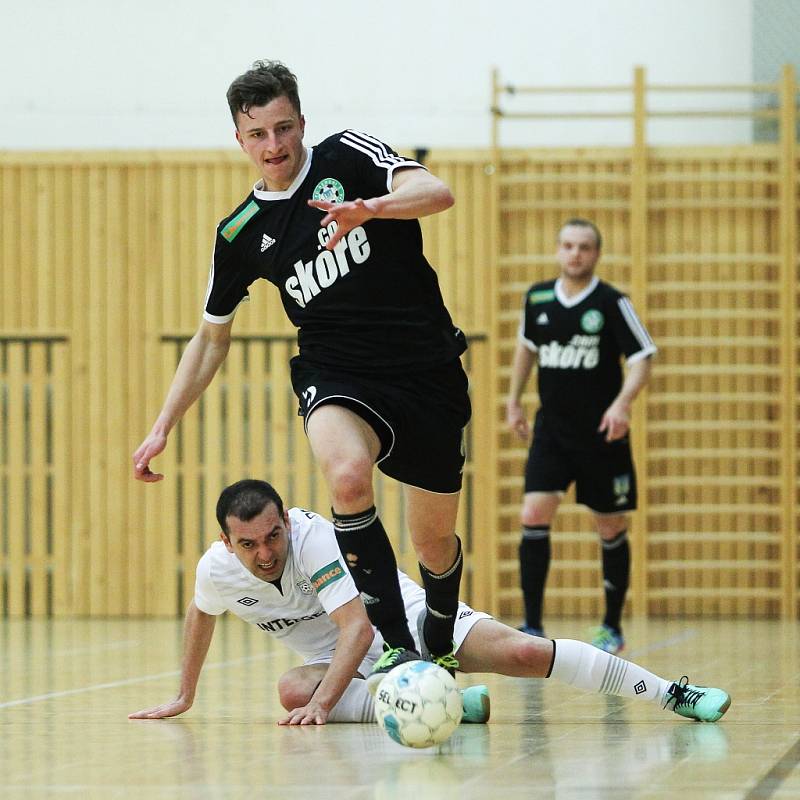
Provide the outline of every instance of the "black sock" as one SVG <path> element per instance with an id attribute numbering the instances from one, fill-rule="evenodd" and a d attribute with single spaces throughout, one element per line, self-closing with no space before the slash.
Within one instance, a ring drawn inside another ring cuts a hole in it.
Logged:
<path id="1" fill-rule="evenodd" d="M 346 560 L 357 588 L 362 594 L 370 621 L 381 633 L 385 641 L 393 647 L 401 647 L 416 651 L 416 646 L 409 630 L 398 578 L 396 557 L 374 506 L 357 514 L 343 515 L 333 512 L 333 521 L 339 547 Z"/>
<path id="2" fill-rule="evenodd" d="M 519 548 L 520 570 L 520 579 L 524 598 L 526 626 L 542 630 L 543 597 L 551 556 L 550 527 L 546 525 L 539 526 L 524 526 Z"/>
<path id="3" fill-rule="evenodd" d="M 424 641 L 433 656 L 441 656 L 451 653 L 453 646 L 453 631 L 457 612 L 460 582 L 463 569 L 463 559 L 460 539 L 456 536 L 458 547 L 456 558 L 450 568 L 441 574 L 434 574 L 420 563 L 419 568 L 426 595 L 426 612 L 423 631 Z"/>
<path id="4" fill-rule="evenodd" d="M 627 535 L 627 530 L 622 530 L 613 540 L 601 540 L 602 548 L 602 565 L 606 603 L 606 614 L 602 623 L 617 632 L 621 632 L 621 617 L 630 576 L 630 550 Z"/>

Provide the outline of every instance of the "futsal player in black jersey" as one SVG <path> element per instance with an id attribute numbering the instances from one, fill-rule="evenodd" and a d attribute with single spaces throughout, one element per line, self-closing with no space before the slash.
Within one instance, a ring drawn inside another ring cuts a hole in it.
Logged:
<path id="1" fill-rule="evenodd" d="M 458 666 L 452 654 L 452 635 L 462 570 L 462 552 L 455 528 L 464 459 L 463 430 L 471 415 L 466 376 L 459 359 L 467 344 L 444 305 L 435 272 L 424 257 L 419 217 L 441 212 L 454 203 L 448 187 L 416 161 L 402 157 L 377 138 L 350 129 L 336 133 L 312 148 L 303 145 L 304 122 L 295 76 L 280 62 L 258 62 L 230 85 L 227 95 L 239 145 L 262 175 L 246 199 L 219 224 L 201 325 L 185 350 L 156 423 L 133 457 L 135 478 L 148 482 L 162 479 L 148 465 L 166 446 L 168 433 L 208 385 L 228 353 L 234 314 L 254 281 L 262 277 L 277 287 L 287 316 L 298 329 L 299 354 L 291 360 L 292 381 L 313 453 L 327 481 L 338 540 L 370 615 L 388 645 L 370 684 L 375 687 L 384 672 L 403 661 L 419 657 L 406 621 L 393 550 L 374 507 L 373 466 L 404 484 L 408 526 L 426 593 L 426 611 L 418 622 L 434 661 L 451 670 Z"/>
<path id="2" fill-rule="evenodd" d="M 627 512 L 636 508 L 636 479 L 629 441 L 631 404 L 647 382 L 656 347 L 626 296 L 596 277 L 595 268 L 601 253 L 601 233 L 591 221 L 576 218 L 568 220 L 559 232 L 557 255 L 561 275 L 555 280 L 534 284 L 525 294 L 520 330 L 514 357 L 506 413 L 507 425 L 525 441 L 531 432 L 520 399 L 533 366 L 537 362 L 540 406 L 535 416 L 533 436 L 525 472 L 525 491 L 521 515 L 520 574 L 527 618 L 522 630 L 541 636 L 543 596 L 550 560 L 550 529 L 563 493 L 574 481 L 577 501 L 589 508 L 601 539 L 606 611 L 602 624 L 591 634 L 594 645 L 614 654 L 625 646 L 620 622 L 629 581 L 630 565 Z M 626 359 L 627 368 L 624 380 L 620 359 Z"/>

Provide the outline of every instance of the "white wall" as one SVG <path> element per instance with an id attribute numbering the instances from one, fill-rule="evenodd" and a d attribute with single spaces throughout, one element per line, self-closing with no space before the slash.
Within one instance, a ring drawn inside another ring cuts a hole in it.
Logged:
<path id="1" fill-rule="evenodd" d="M 230 81 L 258 58 L 281 58 L 298 75 L 310 144 L 345 126 L 370 131 L 398 147 L 486 147 L 490 138 L 490 68 L 497 65 L 505 81 L 521 84 L 630 84 L 634 64 L 644 64 L 653 83 L 747 83 L 752 75 L 751 0 L 404 0 L 392 4 L 375 0 L 174 0 L 26 0 L 0 0 L 0 148 L 53 149 L 86 148 L 197 148 L 231 146 L 232 130 L 224 95 Z M 628 143 L 630 127 L 622 123 L 504 124 L 504 144 Z M 651 127 L 651 136 L 671 141 L 744 141 L 749 133 L 749 123 L 720 121 L 677 126 L 665 122 Z M 604 107 L 629 107 L 628 99 L 609 97 Z M 711 99 L 727 107 L 737 98 Z M 587 102 L 573 96 L 566 108 Z M 542 110 L 557 100 L 536 100 Z"/>

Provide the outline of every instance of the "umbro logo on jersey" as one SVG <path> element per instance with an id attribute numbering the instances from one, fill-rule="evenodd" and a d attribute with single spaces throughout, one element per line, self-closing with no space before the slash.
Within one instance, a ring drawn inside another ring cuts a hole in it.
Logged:
<path id="1" fill-rule="evenodd" d="M 265 252 L 268 248 L 274 244 L 276 240 L 265 233 L 262 237 L 261 246 L 261 253 Z"/>
<path id="2" fill-rule="evenodd" d="M 238 600 L 237 602 L 245 606 L 251 606 L 259 602 L 258 600 L 250 597 L 245 597 Z"/>
<path id="3" fill-rule="evenodd" d="M 643 679 L 639 681 L 633 687 L 636 695 L 642 694 L 647 691 L 647 687 Z"/>
<path id="4" fill-rule="evenodd" d="M 549 325 L 549 318 L 546 312 L 541 312 L 536 320 L 536 325 Z"/>

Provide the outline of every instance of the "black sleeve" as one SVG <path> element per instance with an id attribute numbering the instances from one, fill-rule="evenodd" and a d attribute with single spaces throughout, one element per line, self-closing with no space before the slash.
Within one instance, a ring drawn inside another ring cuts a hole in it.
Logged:
<path id="1" fill-rule="evenodd" d="M 348 200 L 360 196 L 366 198 L 384 195 L 391 190 L 392 177 L 395 169 L 405 167 L 425 168 L 418 162 L 399 155 L 390 147 L 378 139 L 368 134 L 349 129 L 337 135 L 340 151 L 357 176 L 358 187 L 344 187 Z"/>
<path id="2" fill-rule="evenodd" d="M 620 350 L 629 362 L 632 358 L 635 361 L 655 353 L 657 349 L 647 330 L 638 317 L 629 298 L 622 294 L 616 293 L 611 296 L 608 306 L 608 313 L 613 334 Z"/>
<path id="3" fill-rule="evenodd" d="M 249 298 L 248 287 L 252 280 L 248 271 L 237 256 L 235 247 L 221 236 L 218 231 L 216 238 L 203 314 L 205 320 L 215 323 L 225 323 L 232 319 L 239 304 Z"/>

